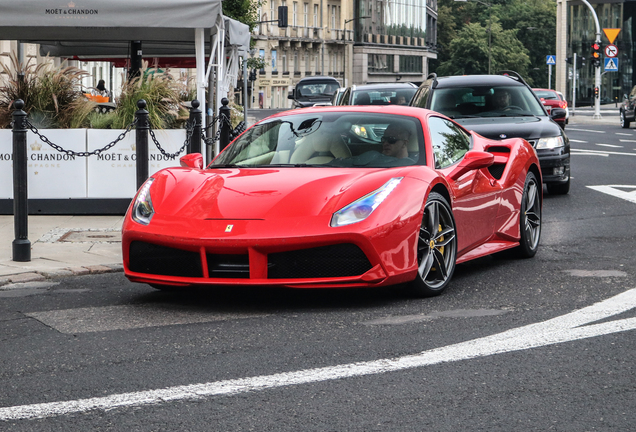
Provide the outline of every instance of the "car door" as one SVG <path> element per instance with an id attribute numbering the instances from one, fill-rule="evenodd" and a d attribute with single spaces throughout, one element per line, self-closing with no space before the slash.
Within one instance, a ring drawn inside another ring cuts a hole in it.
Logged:
<path id="1" fill-rule="evenodd" d="M 488 240 L 494 234 L 494 227 L 499 207 L 500 188 L 486 170 L 472 170 L 454 180 L 448 177 L 471 147 L 471 136 L 451 120 L 431 115 L 428 119 L 429 141 L 432 149 L 434 168 L 442 172 L 446 177 L 451 188 L 451 193 L 454 197 L 453 212 L 455 218 L 458 243 L 458 253 L 461 254 L 470 250 Z"/>

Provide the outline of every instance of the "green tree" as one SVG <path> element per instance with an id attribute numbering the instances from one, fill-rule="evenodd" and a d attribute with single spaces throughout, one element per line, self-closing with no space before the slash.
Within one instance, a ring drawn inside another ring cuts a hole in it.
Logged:
<path id="1" fill-rule="evenodd" d="M 488 72 L 489 47 L 488 40 L 488 28 L 483 26 L 479 23 L 471 23 L 464 26 L 450 43 L 448 52 L 449 56 L 448 60 L 442 62 L 438 68 L 438 75 L 484 74 Z M 517 29 L 504 30 L 494 16 L 491 25 L 491 72 L 496 73 L 501 70 L 513 70 L 526 77 L 530 60 L 527 50 L 517 38 Z"/>
<path id="2" fill-rule="evenodd" d="M 485 74 L 488 70 L 487 48 L 489 15 L 492 15 L 492 59 L 491 72 L 495 73 L 503 69 L 517 70 L 532 86 L 547 86 L 547 67 L 545 63 L 546 55 L 555 54 L 556 38 L 556 3 L 552 0 L 483 0 L 493 6 L 488 7 L 475 1 L 459 2 L 452 0 L 438 0 L 438 59 L 431 62 L 431 70 L 441 75 L 460 73 L 472 73 Z"/>
<path id="3" fill-rule="evenodd" d="M 223 14 L 228 17 L 248 25 L 251 33 L 258 23 L 258 8 L 267 3 L 265 0 L 224 0 L 222 3 Z"/>

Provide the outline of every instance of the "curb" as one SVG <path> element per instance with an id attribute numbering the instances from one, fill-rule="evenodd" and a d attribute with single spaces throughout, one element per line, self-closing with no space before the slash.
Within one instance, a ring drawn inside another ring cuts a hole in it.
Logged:
<path id="1" fill-rule="evenodd" d="M 47 271 L 39 271 L 20 273 L 12 275 L 8 275 L 0 276 L 0 290 L 4 290 L 6 285 L 30 282 L 38 282 L 51 279 L 56 279 L 73 276 L 79 276 L 83 275 L 108 273 L 123 272 L 123 265 L 119 264 L 113 264 L 111 265 L 99 265 L 72 267 Z"/>

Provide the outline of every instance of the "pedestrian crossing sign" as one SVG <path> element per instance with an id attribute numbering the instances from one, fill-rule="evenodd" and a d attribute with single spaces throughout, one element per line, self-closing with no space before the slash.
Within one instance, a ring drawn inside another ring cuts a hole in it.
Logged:
<path id="1" fill-rule="evenodd" d="M 618 58 L 605 58 L 604 65 L 604 69 L 606 72 L 611 71 L 618 71 Z"/>
<path id="2" fill-rule="evenodd" d="M 549 65 L 556 65 L 556 56 L 554 55 L 547 55 L 546 58 L 546 64 Z"/>

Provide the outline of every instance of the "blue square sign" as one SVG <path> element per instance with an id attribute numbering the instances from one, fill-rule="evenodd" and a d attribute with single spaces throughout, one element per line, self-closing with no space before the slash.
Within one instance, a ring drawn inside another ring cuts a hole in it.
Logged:
<path id="1" fill-rule="evenodd" d="M 546 58 L 546 64 L 549 65 L 556 65 L 556 56 L 554 55 L 547 55 Z"/>
<path id="2" fill-rule="evenodd" d="M 618 63 L 619 59 L 617 58 L 605 58 L 604 61 L 604 69 L 606 72 L 609 71 L 618 71 Z"/>

